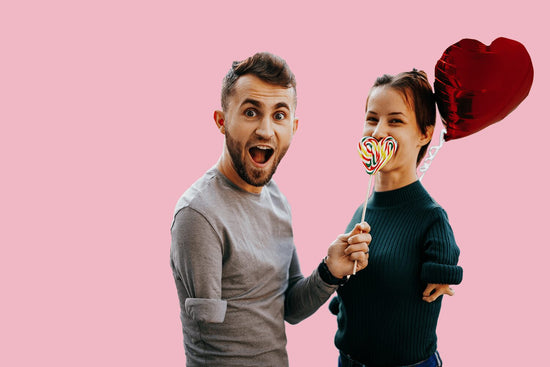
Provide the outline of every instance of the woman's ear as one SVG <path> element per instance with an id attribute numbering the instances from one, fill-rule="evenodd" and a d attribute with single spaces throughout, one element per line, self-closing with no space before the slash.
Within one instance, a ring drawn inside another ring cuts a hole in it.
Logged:
<path id="1" fill-rule="evenodd" d="M 426 133 L 421 133 L 420 144 L 420 146 L 423 146 L 427 144 L 431 141 L 433 134 L 435 125 L 431 125 L 426 127 Z"/>

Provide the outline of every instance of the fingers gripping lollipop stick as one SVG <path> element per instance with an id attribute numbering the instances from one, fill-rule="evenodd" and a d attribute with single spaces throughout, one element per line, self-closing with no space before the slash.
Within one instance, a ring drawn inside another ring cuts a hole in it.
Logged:
<path id="1" fill-rule="evenodd" d="M 367 136 L 362 138 L 358 145 L 358 151 L 367 173 L 370 175 L 367 193 L 364 204 L 362 213 L 361 222 L 365 221 L 364 220 L 367 206 L 367 202 L 371 192 L 372 180 L 373 176 L 382 168 L 386 165 L 388 161 L 392 158 L 397 149 L 397 142 L 393 137 L 388 136 L 379 141 L 372 137 Z M 354 262 L 353 275 L 356 275 L 357 261 Z"/>

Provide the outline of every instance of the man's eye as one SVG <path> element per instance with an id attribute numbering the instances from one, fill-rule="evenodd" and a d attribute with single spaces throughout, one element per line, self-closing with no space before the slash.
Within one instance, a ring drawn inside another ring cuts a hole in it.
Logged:
<path id="1" fill-rule="evenodd" d="M 245 115 L 248 117 L 255 117 L 257 115 L 256 111 L 251 109 L 247 109 L 245 112 Z"/>
<path id="2" fill-rule="evenodd" d="M 283 120 L 285 118 L 285 114 L 281 112 L 277 112 L 276 114 L 275 112 L 274 118 L 277 120 Z"/>

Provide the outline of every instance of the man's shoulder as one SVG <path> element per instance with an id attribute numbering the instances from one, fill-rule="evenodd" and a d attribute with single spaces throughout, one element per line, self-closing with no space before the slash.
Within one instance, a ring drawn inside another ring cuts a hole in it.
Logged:
<path id="1" fill-rule="evenodd" d="M 215 193 L 220 189 L 217 187 L 216 183 L 218 172 L 215 168 L 211 168 L 202 176 L 191 185 L 181 196 L 177 202 L 174 213 L 174 216 L 184 208 L 189 207 L 196 210 L 203 211 L 205 207 L 209 207 L 209 202 L 216 199 Z"/>
<path id="2" fill-rule="evenodd" d="M 279 188 L 274 180 L 270 180 L 270 182 L 264 186 L 264 189 L 267 193 L 270 198 L 270 202 L 274 205 L 282 208 L 286 211 L 290 212 L 290 206 L 288 201 L 286 197 Z"/>
<path id="3" fill-rule="evenodd" d="M 267 191 L 271 196 L 280 197 L 285 200 L 286 200 L 286 198 L 279 188 L 279 187 L 273 179 L 271 179 L 264 187 L 263 189 Z"/>

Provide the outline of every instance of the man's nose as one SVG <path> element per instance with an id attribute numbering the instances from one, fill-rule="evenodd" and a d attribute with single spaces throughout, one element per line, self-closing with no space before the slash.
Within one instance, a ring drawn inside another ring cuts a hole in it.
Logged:
<path id="1" fill-rule="evenodd" d="M 256 130 L 256 134 L 260 137 L 267 140 L 272 138 L 274 134 L 273 123 L 270 116 L 264 116 L 266 117 L 262 118 L 258 127 Z"/>

